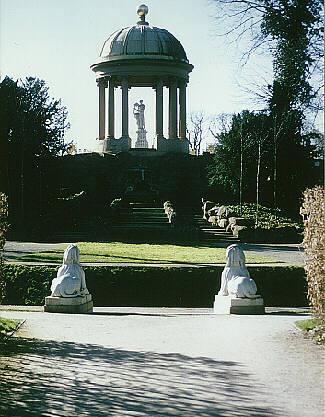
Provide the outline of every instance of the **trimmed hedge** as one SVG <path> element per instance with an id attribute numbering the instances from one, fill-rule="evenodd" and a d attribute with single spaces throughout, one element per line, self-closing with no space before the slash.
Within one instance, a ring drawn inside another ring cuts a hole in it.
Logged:
<path id="1" fill-rule="evenodd" d="M 212 307 L 215 293 L 219 290 L 223 266 L 178 268 L 172 267 L 132 267 L 93 266 L 85 268 L 87 286 L 93 297 L 95 306 L 190 307 Z M 307 289 L 304 268 L 292 266 L 258 266 L 248 268 L 258 287 L 258 292 L 262 295 L 267 306 L 307 306 Z M 48 295 L 52 279 L 56 276 L 57 266 L 33 266 L 6 264 L 4 269 L 7 285 L 7 290 L 4 304 L 19 305 L 44 305 L 44 298 Z"/>

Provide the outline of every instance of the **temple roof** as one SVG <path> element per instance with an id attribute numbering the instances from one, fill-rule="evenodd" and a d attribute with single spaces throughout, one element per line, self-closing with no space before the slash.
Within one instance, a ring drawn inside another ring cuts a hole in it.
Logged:
<path id="1" fill-rule="evenodd" d="M 169 32 L 166 29 L 150 26 L 145 19 L 148 9 L 142 9 L 147 6 L 141 5 L 137 11 L 141 19 L 136 25 L 120 29 L 114 32 L 105 42 L 100 53 L 100 62 L 124 59 L 135 59 L 139 58 L 152 59 L 161 59 L 186 63 L 189 62 L 183 47 L 179 41 Z"/>

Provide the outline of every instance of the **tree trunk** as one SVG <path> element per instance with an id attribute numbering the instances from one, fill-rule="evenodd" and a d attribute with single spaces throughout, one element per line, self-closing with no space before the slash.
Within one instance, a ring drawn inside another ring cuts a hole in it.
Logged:
<path id="1" fill-rule="evenodd" d="M 259 141 L 258 146 L 258 156 L 257 165 L 256 184 L 256 211 L 255 226 L 256 228 L 258 223 L 259 205 L 259 184 L 260 174 L 261 156 L 261 144 Z"/>
<path id="2" fill-rule="evenodd" d="M 243 172 L 243 142 L 242 133 L 240 136 L 240 172 L 239 191 L 239 198 L 240 212 L 240 216 L 242 213 L 242 190 Z"/>
<path id="3" fill-rule="evenodd" d="M 24 214 L 24 165 L 25 153 L 24 144 L 22 144 L 21 158 L 20 177 L 20 204 L 20 217 L 21 224 L 23 224 Z"/>
<path id="4" fill-rule="evenodd" d="M 274 150 L 273 161 L 274 165 L 273 170 L 273 204 L 274 214 L 276 217 L 277 201 L 277 150 L 277 136 L 278 136 L 276 132 L 274 132 L 273 141 L 274 139 Z"/>

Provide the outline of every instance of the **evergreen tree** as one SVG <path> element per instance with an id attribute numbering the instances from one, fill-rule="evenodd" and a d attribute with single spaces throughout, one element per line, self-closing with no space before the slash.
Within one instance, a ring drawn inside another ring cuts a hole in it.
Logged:
<path id="1" fill-rule="evenodd" d="M 28 76 L 24 82 L 15 82 L 7 76 L 0 84 L 0 127 L 1 180 L 0 187 L 8 196 L 10 221 L 15 222 L 19 218 L 23 222 L 26 215 L 34 211 L 39 207 L 41 192 L 41 165 L 45 165 L 46 158 L 61 154 L 65 150 L 64 139 L 64 132 L 68 128 L 66 108 L 62 105 L 60 100 L 55 100 L 49 96 L 48 88 L 44 81 Z"/>

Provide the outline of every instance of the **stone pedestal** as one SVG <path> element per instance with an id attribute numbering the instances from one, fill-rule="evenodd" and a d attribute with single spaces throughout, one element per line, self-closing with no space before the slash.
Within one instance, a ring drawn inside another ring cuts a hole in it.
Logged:
<path id="1" fill-rule="evenodd" d="M 187 139 L 183 140 L 177 139 L 168 139 L 161 137 L 156 137 L 155 140 L 154 145 L 157 150 L 163 152 L 168 152 L 181 153 L 188 154 L 189 152 L 189 143 Z"/>
<path id="2" fill-rule="evenodd" d="M 220 296 L 216 295 L 214 303 L 214 314 L 244 314 L 242 315 L 251 314 L 264 314 L 265 312 L 264 300 L 257 294 L 254 299 L 250 298 L 232 298 L 229 296 Z"/>
<path id="3" fill-rule="evenodd" d="M 45 302 L 44 309 L 45 312 L 64 313 L 87 313 L 93 311 L 93 304 L 92 297 L 89 293 L 88 295 L 75 297 L 55 297 L 49 296 L 45 298 Z"/>
<path id="4" fill-rule="evenodd" d="M 130 138 L 110 139 L 108 138 L 101 141 L 101 146 L 102 150 L 100 151 L 105 152 L 116 153 L 128 151 L 131 147 L 131 140 Z"/>
<path id="5" fill-rule="evenodd" d="M 137 139 L 135 144 L 135 148 L 148 148 L 148 143 L 146 137 L 147 130 L 146 132 L 146 130 L 141 128 L 142 129 L 137 130 Z"/>

